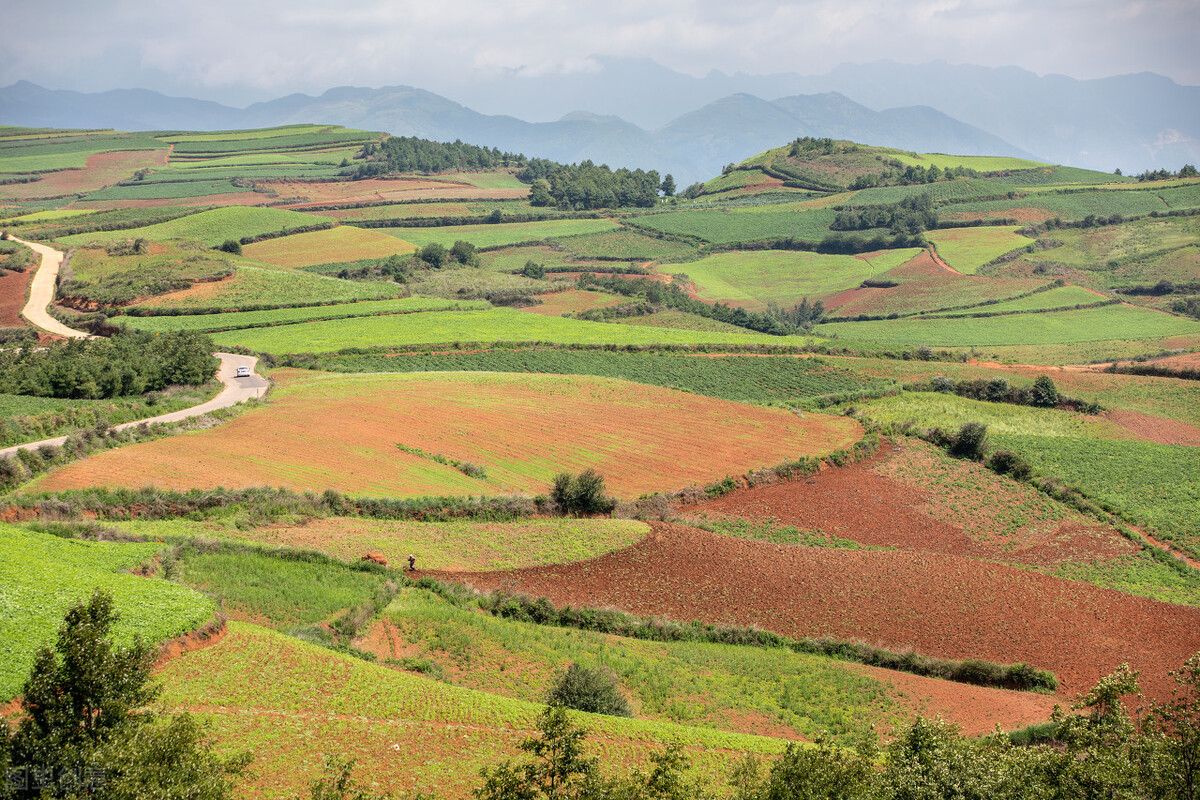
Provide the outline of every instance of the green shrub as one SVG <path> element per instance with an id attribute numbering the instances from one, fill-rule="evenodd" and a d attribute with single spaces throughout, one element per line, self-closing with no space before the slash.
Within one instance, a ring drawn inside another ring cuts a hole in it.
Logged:
<path id="1" fill-rule="evenodd" d="M 238 240 L 232 239 L 227 239 L 222 244 L 218 245 L 215 249 L 225 252 L 238 255 L 242 255 L 242 245 Z"/>
<path id="2" fill-rule="evenodd" d="M 625 717 L 631 717 L 632 713 L 625 698 L 619 690 L 615 676 L 605 670 L 588 668 L 576 663 L 572 663 L 553 686 L 547 697 L 547 702 L 551 705 L 558 705 L 580 711 Z"/>
<path id="3" fill-rule="evenodd" d="M 1059 394 L 1056 386 L 1051 378 L 1047 375 L 1041 375 L 1035 381 L 1033 387 L 1033 397 L 1034 405 L 1046 407 L 1053 407 L 1057 405 L 1059 401 Z"/>
<path id="4" fill-rule="evenodd" d="M 579 516 L 588 514 L 609 513 L 615 508 L 615 500 L 604 496 L 604 478 L 590 468 L 574 477 L 569 473 L 560 473 L 555 476 L 551 488 L 551 498 L 564 514 Z"/>
<path id="5" fill-rule="evenodd" d="M 987 467 L 1000 474 L 1008 475 L 1018 480 L 1027 480 L 1032 474 L 1032 467 L 1025 459 L 1011 451 L 1002 449 L 994 452 L 986 463 Z"/>
<path id="6" fill-rule="evenodd" d="M 967 422 L 962 425 L 957 433 L 950 440 L 950 450 L 952 454 L 959 457 L 977 460 L 983 457 L 987 449 L 987 424 L 975 422 Z"/>

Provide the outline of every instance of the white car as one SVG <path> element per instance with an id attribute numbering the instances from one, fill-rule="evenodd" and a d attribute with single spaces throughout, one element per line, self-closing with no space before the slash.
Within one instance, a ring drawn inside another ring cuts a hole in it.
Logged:
<path id="1" fill-rule="evenodd" d="M 252 373 L 249 366 L 241 365 L 243 366 L 236 366 L 235 377 L 239 378 L 246 377 L 250 377 Z"/>

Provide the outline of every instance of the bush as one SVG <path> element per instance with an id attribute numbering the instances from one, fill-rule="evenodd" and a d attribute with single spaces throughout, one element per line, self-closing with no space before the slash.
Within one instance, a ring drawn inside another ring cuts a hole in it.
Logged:
<path id="1" fill-rule="evenodd" d="M 1033 386 L 1033 404 L 1038 406 L 1047 407 L 1053 407 L 1057 405 L 1059 401 L 1059 393 L 1052 379 L 1047 375 L 1041 375 L 1036 380 Z"/>
<path id="2" fill-rule="evenodd" d="M 551 497 L 563 513 L 579 516 L 587 514 L 610 513 L 615 507 L 615 500 L 604 496 L 604 478 L 592 469 L 588 469 L 576 476 L 566 473 L 560 473 L 554 478 L 551 489 Z"/>
<path id="3" fill-rule="evenodd" d="M 615 677 L 607 670 L 587 668 L 577 663 L 572 663 L 553 686 L 547 697 L 547 702 L 551 705 L 558 705 L 580 711 L 625 717 L 631 717 L 632 713 L 625 698 L 620 691 Z"/>
<path id="4" fill-rule="evenodd" d="M 242 255 L 242 245 L 238 240 L 228 239 L 226 241 L 216 247 L 215 249 L 225 252 L 238 255 Z"/>
<path id="5" fill-rule="evenodd" d="M 986 465 L 991 469 L 999 474 L 1008 475 L 1018 480 L 1027 480 L 1032 474 L 1032 467 L 1026 460 L 1019 455 L 1008 450 L 997 450 L 988 460 Z"/>
<path id="6" fill-rule="evenodd" d="M 950 451 L 955 456 L 977 460 L 982 458 L 987 449 L 987 441 L 986 437 L 987 429 L 986 424 L 975 422 L 965 422 L 952 438 L 950 444 Z"/>

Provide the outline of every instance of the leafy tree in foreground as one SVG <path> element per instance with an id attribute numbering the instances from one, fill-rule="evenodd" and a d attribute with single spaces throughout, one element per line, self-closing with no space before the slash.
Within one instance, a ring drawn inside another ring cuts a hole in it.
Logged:
<path id="1" fill-rule="evenodd" d="M 579 516 L 589 514 L 606 513 L 611 512 L 616 502 L 604 495 L 604 478 L 594 470 L 590 468 L 576 476 L 566 473 L 561 473 L 555 476 L 551 489 L 551 497 L 564 513 Z"/>
<path id="2" fill-rule="evenodd" d="M 10 788 L 13 798 L 86 796 L 114 800 L 141 798 L 189 798 L 193 800 L 219 800 L 230 796 L 232 778 L 245 770 L 249 754 L 223 758 L 215 754 L 202 726 L 186 713 L 161 722 L 145 707 L 157 697 L 160 689 L 150 682 L 150 670 L 157 654 L 155 648 L 137 639 L 130 648 L 114 649 L 109 635 L 117 617 L 111 596 L 97 589 L 89 601 L 75 604 L 66 613 L 55 647 L 38 650 L 33 668 L 23 687 L 24 718 L 11 738 L 6 726 L 0 724 L 0 740 L 18 785 Z"/>

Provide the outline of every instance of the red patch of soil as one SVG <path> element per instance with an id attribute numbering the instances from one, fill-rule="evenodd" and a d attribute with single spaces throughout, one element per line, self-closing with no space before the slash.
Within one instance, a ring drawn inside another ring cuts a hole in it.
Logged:
<path id="1" fill-rule="evenodd" d="M 1022 208 L 1004 208 L 999 210 L 984 212 L 955 212 L 940 214 L 943 220 L 958 221 L 980 219 L 1013 219 L 1020 223 L 1032 223 L 1045 221 L 1054 217 L 1055 213 L 1045 208 L 1033 207 L 1026 207 Z"/>
<path id="2" fill-rule="evenodd" d="M 1156 366 L 1172 369 L 1200 369 L 1200 353 L 1188 353 L 1155 360 L 1151 362 Z"/>
<path id="3" fill-rule="evenodd" d="M 91 192 L 116 183 L 129 177 L 138 169 L 165 166 L 167 153 L 166 148 L 159 150 L 119 151 L 100 153 L 89 156 L 84 169 L 70 169 L 44 174 L 41 180 L 26 184 L 16 184 L 0 187 L 0 198 L 46 198 Z"/>
<path id="4" fill-rule="evenodd" d="M 447 573 L 439 576 L 485 589 L 501 589 L 550 598 L 556 604 L 622 608 L 639 615 L 661 615 L 675 620 L 754 625 L 792 637 L 813 636 L 855 639 L 951 659 L 981 658 L 1003 663 L 1023 662 L 1054 671 L 1060 680 L 1060 696 L 1082 693 L 1125 661 L 1142 672 L 1142 688 L 1152 700 L 1166 697 L 1173 683 L 1167 674 L 1200 649 L 1200 609 L 1171 605 L 1000 564 L 931 552 L 830 549 L 777 545 L 733 538 L 673 524 L 652 523 L 653 533 L 634 546 L 584 562 L 499 572 Z"/>
<path id="5" fill-rule="evenodd" d="M 1132 410 L 1114 410 L 1105 411 L 1102 416 L 1116 423 L 1143 440 L 1157 443 L 1200 447 L 1200 428 L 1189 424 L 1147 414 Z"/>
<path id="6" fill-rule="evenodd" d="M 226 621 L 222 618 L 218 618 L 206 625 L 162 644 L 159 649 L 159 655 L 155 663 L 155 669 L 160 668 L 172 659 L 189 652 L 200 650 L 216 644 L 224 638 L 227 633 Z"/>
<path id="7" fill-rule="evenodd" d="M 25 320 L 19 315 L 26 302 L 27 288 L 34 271 L 32 267 L 24 272 L 10 272 L 0 277 L 0 327 L 27 327 Z"/>

